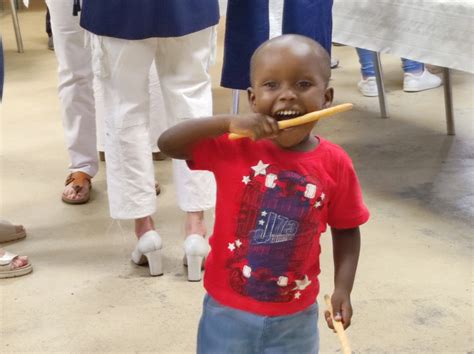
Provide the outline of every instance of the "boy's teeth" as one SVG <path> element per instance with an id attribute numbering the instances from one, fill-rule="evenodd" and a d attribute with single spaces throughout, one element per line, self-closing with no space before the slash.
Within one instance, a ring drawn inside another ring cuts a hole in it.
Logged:
<path id="1" fill-rule="evenodd" d="M 296 115 L 300 112 L 289 110 L 284 110 L 286 111 L 281 111 L 277 113 L 277 115 L 281 116 L 285 116 Z"/>

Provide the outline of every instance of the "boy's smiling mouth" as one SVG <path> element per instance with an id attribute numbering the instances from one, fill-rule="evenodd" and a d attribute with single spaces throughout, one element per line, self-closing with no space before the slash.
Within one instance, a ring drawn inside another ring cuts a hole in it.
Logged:
<path id="1" fill-rule="evenodd" d="M 302 115 L 302 113 L 298 110 L 284 109 L 286 110 L 282 110 L 276 111 L 273 115 L 273 117 L 278 121 L 280 121 L 294 118 L 298 117 Z"/>

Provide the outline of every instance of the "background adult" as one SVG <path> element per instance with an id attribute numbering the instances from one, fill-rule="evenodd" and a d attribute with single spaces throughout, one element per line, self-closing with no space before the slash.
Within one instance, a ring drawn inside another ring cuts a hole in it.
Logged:
<path id="1" fill-rule="evenodd" d="M 249 73 L 250 58 L 257 47 L 266 40 L 281 34 L 299 34 L 312 38 L 322 45 L 330 55 L 332 36 L 332 0 L 317 1 L 299 0 L 238 0 L 229 0 L 227 4 L 223 70 L 222 71 L 221 85 L 228 88 L 244 90 L 250 86 Z"/>
<path id="2" fill-rule="evenodd" d="M 104 89 L 105 152 L 107 164 L 107 180 L 110 212 L 113 219 L 135 219 L 135 233 L 139 240 L 131 259 L 139 264 L 148 260 L 151 275 L 162 274 L 160 250 L 163 244 L 151 216 L 156 210 L 152 153 L 149 142 L 150 99 L 149 94 L 149 75 L 151 64 L 155 62 L 162 91 L 166 113 L 174 122 L 179 119 L 209 116 L 212 112 L 211 80 L 208 71 L 214 39 L 214 26 L 219 21 L 218 0 L 190 0 L 185 3 L 172 0 L 146 0 L 140 1 L 84 0 L 81 15 L 81 25 L 92 34 L 92 45 L 94 74 Z M 185 231 L 188 236 L 199 236 L 205 243 L 203 236 L 207 233 L 203 211 L 214 206 L 215 187 L 210 173 L 191 173 L 183 161 L 172 161 L 179 206 L 186 212 Z"/>
<path id="3" fill-rule="evenodd" d="M 70 160 L 69 171 L 62 196 L 63 201 L 70 204 L 82 204 L 88 202 L 90 198 L 91 181 L 98 171 L 98 160 L 96 144 L 96 119 L 90 44 L 85 39 L 85 31 L 79 26 L 79 17 L 73 15 L 73 1 L 57 0 L 46 0 L 50 15 L 55 53 L 58 63 L 58 90 L 61 106 L 63 123 L 66 145 Z"/>

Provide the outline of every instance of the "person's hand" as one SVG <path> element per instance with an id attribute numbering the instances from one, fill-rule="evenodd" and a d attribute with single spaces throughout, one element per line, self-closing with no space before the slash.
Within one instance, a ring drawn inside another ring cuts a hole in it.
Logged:
<path id="1" fill-rule="evenodd" d="M 342 322 L 344 329 L 348 328 L 350 325 L 353 312 L 352 311 L 352 306 L 350 300 L 350 294 L 346 292 L 336 290 L 331 297 L 331 301 L 333 310 L 334 320 Z M 334 330 L 334 325 L 329 311 L 325 311 L 325 317 L 327 324 L 329 328 Z"/>
<path id="2" fill-rule="evenodd" d="M 229 128 L 229 132 L 241 135 L 247 136 L 254 140 L 257 140 L 265 138 L 273 138 L 277 136 L 279 132 L 277 121 L 272 117 L 257 113 L 250 113 L 252 114 L 239 115 L 232 119 Z"/>

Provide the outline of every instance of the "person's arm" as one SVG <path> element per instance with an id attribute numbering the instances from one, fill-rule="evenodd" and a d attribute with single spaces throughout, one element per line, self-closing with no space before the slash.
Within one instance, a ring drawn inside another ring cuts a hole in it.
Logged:
<path id="1" fill-rule="evenodd" d="M 206 118 L 189 119 L 180 123 L 165 131 L 160 137 L 158 141 L 158 146 L 160 150 L 170 157 L 177 159 L 190 159 L 193 146 L 202 139 L 216 137 L 226 133 L 234 133 L 252 136 L 254 140 L 276 136 L 278 133 L 278 124 L 273 118 L 260 114 L 253 113 L 239 116 L 228 115 L 224 115 Z"/>
<path id="2" fill-rule="evenodd" d="M 342 321 L 344 328 L 350 327 L 352 315 L 352 307 L 350 297 L 355 277 L 360 251 L 360 232 L 358 227 L 349 229 L 339 229 L 331 228 L 333 243 L 333 253 L 335 273 L 334 278 L 335 287 L 331 299 L 333 310 L 335 321 Z M 330 317 L 329 311 L 325 311 L 325 317 L 330 329 L 334 329 L 332 321 Z"/>

